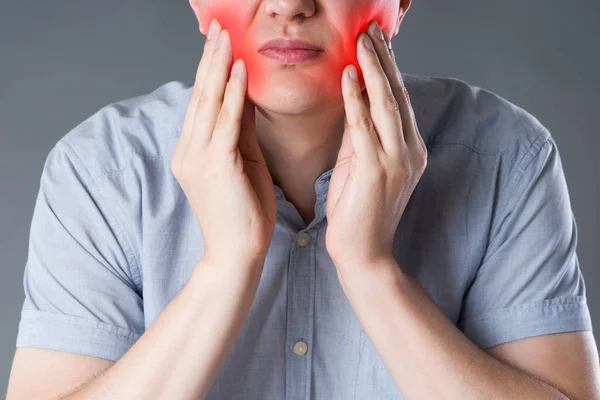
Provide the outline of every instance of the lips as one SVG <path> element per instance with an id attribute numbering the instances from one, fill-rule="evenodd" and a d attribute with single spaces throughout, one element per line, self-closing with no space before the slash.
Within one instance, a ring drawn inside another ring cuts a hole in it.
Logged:
<path id="1" fill-rule="evenodd" d="M 295 64 L 307 62 L 314 60 L 320 56 L 323 51 L 323 49 L 307 41 L 299 39 L 291 39 L 277 38 L 267 42 L 260 47 L 259 51 L 262 55 L 274 60 L 287 64 Z"/>
<path id="2" fill-rule="evenodd" d="M 259 49 L 259 51 L 272 50 L 302 50 L 319 51 L 323 51 L 323 49 L 307 41 L 299 39 L 291 39 L 277 38 L 268 41 L 262 45 Z"/>

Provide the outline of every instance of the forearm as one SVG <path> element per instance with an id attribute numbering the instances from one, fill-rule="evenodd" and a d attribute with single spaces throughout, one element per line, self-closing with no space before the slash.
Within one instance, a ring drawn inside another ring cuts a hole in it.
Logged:
<path id="1" fill-rule="evenodd" d="M 108 370 L 76 392 L 62 398 L 67 400 L 84 399 L 134 399 L 166 398 L 175 400 L 204 398 L 211 386 L 224 360 L 240 331 L 255 296 L 263 263 L 257 263 L 251 269 L 244 265 L 227 266 L 231 272 L 226 272 L 225 266 L 211 265 L 201 260 L 196 267 L 189 280 L 179 293 L 173 298 L 128 352 Z"/>
<path id="2" fill-rule="evenodd" d="M 387 260 L 375 268 L 343 268 L 344 271 L 359 271 L 354 274 L 340 274 L 340 280 L 361 324 L 392 377 L 406 399 L 484 399 L 488 398 L 501 399 L 526 398 L 533 399 L 569 399 L 553 387 L 529 375 L 498 360 L 476 346 L 450 321 L 416 280 L 401 269 L 395 261 Z"/>

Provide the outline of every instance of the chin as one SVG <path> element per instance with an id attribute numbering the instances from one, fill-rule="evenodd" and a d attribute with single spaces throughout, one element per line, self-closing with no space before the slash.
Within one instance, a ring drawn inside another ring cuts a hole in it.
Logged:
<path id="1" fill-rule="evenodd" d="M 325 110 L 338 108 L 344 103 L 341 94 L 341 89 L 336 91 L 336 86 L 332 79 L 328 79 L 327 84 L 320 79 L 290 70 L 288 71 L 279 71 L 266 75 L 260 82 L 249 77 L 248 96 L 252 102 L 260 108 L 273 113 L 292 115 L 302 115 L 319 113 Z"/>

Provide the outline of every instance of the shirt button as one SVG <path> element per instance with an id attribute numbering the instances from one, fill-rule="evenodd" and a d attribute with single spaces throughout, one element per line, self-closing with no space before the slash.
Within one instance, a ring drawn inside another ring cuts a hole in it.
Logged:
<path id="1" fill-rule="evenodd" d="M 296 241 L 299 246 L 302 247 L 306 246 L 310 240 L 310 236 L 305 232 L 303 232 L 299 234 Z"/>
<path id="2" fill-rule="evenodd" d="M 299 341 L 295 343 L 293 349 L 295 354 L 300 355 L 304 355 L 307 351 L 307 347 L 306 343 L 302 341 Z"/>

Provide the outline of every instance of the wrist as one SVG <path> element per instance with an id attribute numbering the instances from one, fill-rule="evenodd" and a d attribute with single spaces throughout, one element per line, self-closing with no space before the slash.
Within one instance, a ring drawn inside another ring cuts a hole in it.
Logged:
<path id="1" fill-rule="evenodd" d="M 382 283 L 396 284 L 401 278 L 403 272 L 398 262 L 392 257 L 382 257 L 382 258 L 371 260 L 347 262 L 340 264 L 335 264 L 339 280 L 344 289 L 351 287 L 369 285 L 369 283 L 377 285 Z"/>
<path id="2" fill-rule="evenodd" d="M 227 284 L 226 285 L 236 284 L 240 282 L 244 283 L 253 282 L 260 278 L 263 269 L 265 258 L 255 259 L 248 259 L 244 260 L 232 258 L 210 259 L 212 258 L 204 257 L 199 260 L 192 273 L 192 277 L 201 275 L 203 280 L 209 280 L 215 285 Z"/>

